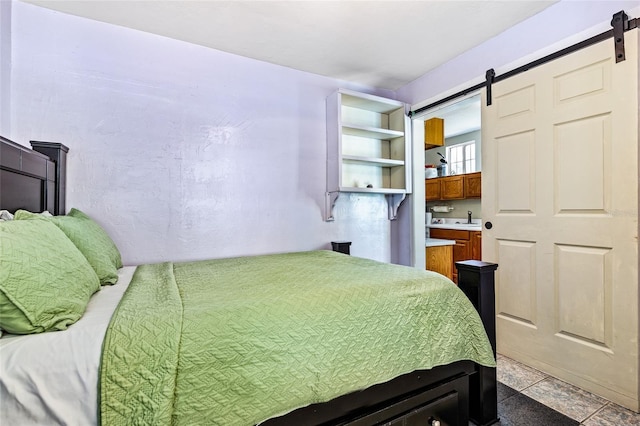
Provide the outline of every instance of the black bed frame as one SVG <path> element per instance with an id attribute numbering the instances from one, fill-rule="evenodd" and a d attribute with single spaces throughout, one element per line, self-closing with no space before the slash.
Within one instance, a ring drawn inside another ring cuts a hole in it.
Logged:
<path id="1" fill-rule="evenodd" d="M 0 209 L 12 211 L 23 209 L 35 212 L 47 210 L 52 214 L 56 215 L 65 213 L 66 174 L 66 155 L 68 151 L 67 147 L 59 143 L 31 141 L 32 150 L 0 136 Z"/>
<path id="2" fill-rule="evenodd" d="M 480 426 L 489 425 L 498 421 L 497 413 L 496 368 L 482 367 L 470 361 L 460 361 L 451 364 L 409 373 L 382 384 L 372 386 L 364 390 L 341 396 L 325 403 L 314 404 L 264 422 L 264 426 L 305 425 L 344 425 L 361 426 L 379 424 L 402 425 L 426 424 L 467 426 L 469 419 Z M 47 210 L 53 214 L 65 214 L 66 162 L 67 147 L 59 143 L 31 141 L 33 151 L 0 136 L 0 208 L 13 212 L 18 209 L 37 211 Z M 498 265 L 474 261 L 456 263 L 459 273 L 459 287 L 465 292 L 479 312 L 495 353 L 495 315 L 494 272 Z"/>

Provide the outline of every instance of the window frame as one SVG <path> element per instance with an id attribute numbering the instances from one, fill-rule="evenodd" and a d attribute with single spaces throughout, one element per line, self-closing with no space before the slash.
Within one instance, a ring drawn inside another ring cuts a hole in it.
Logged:
<path id="1" fill-rule="evenodd" d="M 458 172 L 454 174 L 466 174 L 476 172 L 477 163 L 476 152 L 476 141 L 475 139 L 452 145 L 446 147 L 446 158 L 448 162 L 447 166 L 448 170 L 447 174 L 452 175 L 453 168 L 451 158 L 452 160 L 451 150 L 456 149 L 461 149 L 462 155 L 462 161 L 457 161 L 456 164 L 461 163 L 462 168 L 462 172 Z M 465 147 L 469 146 L 472 145 L 473 155 L 470 159 L 466 158 L 465 151 Z M 471 170 L 467 169 L 467 165 L 470 161 L 472 165 Z"/>

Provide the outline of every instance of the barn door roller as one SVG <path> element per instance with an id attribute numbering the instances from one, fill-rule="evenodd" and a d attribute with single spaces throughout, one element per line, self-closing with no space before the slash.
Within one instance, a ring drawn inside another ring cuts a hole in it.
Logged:
<path id="1" fill-rule="evenodd" d="M 492 103 L 492 96 L 491 87 L 494 81 L 495 77 L 495 71 L 492 67 L 492 69 L 487 70 L 485 74 L 486 82 L 486 98 L 487 106 L 491 105 Z"/>
<path id="2" fill-rule="evenodd" d="M 624 33 L 627 28 L 628 24 L 628 17 L 624 11 L 617 12 L 619 13 L 614 14 L 612 19 L 611 24 L 613 28 L 613 35 L 615 51 L 616 63 L 620 62 L 625 60 L 624 37 Z"/>

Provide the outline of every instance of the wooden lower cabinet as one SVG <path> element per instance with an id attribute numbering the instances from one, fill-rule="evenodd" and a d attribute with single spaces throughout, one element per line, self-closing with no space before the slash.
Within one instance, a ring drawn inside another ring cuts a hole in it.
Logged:
<path id="1" fill-rule="evenodd" d="M 458 280 L 457 271 L 455 267 L 455 262 L 467 260 L 481 260 L 481 231 L 471 231 L 444 229 L 430 228 L 430 237 L 433 238 L 455 240 L 456 244 L 453 246 L 452 273 L 452 280 L 457 284 Z"/>
<path id="2" fill-rule="evenodd" d="M 471 260 L 482 260 L 482 235 L 481 231 L 470 231 Z"/>
<path id="3" fill-rule="evenodd" d="M 426 269 L 437 272 L 453 280 L 453 246 L 451 245 L 444 246 L 426 247 Z"/>

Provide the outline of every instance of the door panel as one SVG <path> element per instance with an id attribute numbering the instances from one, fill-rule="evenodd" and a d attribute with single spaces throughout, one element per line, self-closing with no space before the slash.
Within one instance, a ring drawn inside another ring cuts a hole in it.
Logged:
<path id="1" fill-rule="evenodd" d="M 613 272 L 611 268 L 611 250 L 606 248 L 572 246 L 557 244 L 555 253 L 557 269 L 556 283 L 557 301 L 558 333 L 592 344 L 599 345 L 606 348 L 611 346 L 612 342 L 611 313 L 611 292 Z M 575 291 L 573 282 L 580 282 L 580 292 Z"/>
<path id="2" fill-rule="evenodd" d="M 495 163 L 501 165 L 497 171 L 498 177 L 497 193 L 498 211 L 502 213 L 535 213 L 535 163 L 534 159 L 535 145 L 535 134 L 532 130 L 524 133 L 509 134 L 495 139 L 497 158 Z"/>
<path id="3" fill-rule="evenodd" d="M 487 106 L 483 98 L 483 123 L 482 218 L 493 223 L 493 228 L 483 230 L 483 260 L 500 264 L 496 275 L 497 301 L 497 347 L 499 352 L 635 410 L 639 410 L 638 395 L 638 301 L 638 29 L 625 33 L 626 61 L 615 63 L 613 44 L 610 39 L 492 85 L 493 105 Z"/>
<path id="4" fill-rule="evenodd" d="M 535 243 L 520 241 L 497 240 L 499 258 L 501 262 L 498 270 L 497 285 L 497 315 L 505 319 L 510 319 L 527 325 L 536 326 L 536 306 L 537 300 L 535 268 Z"/>
<path id="5" fill-rule="evenodd" d="M 555 175 L 556 213 L 570 213 L 577 212 L 585 214 L 606 213 L 611 190 L 604 190 L 612 185 L 609 178 L 611 174 L 611 141 L 610 114 L 604 114 L 555 125 L 554 141 Z M 579 156 L 574 154 L 580 152 Z"/>

